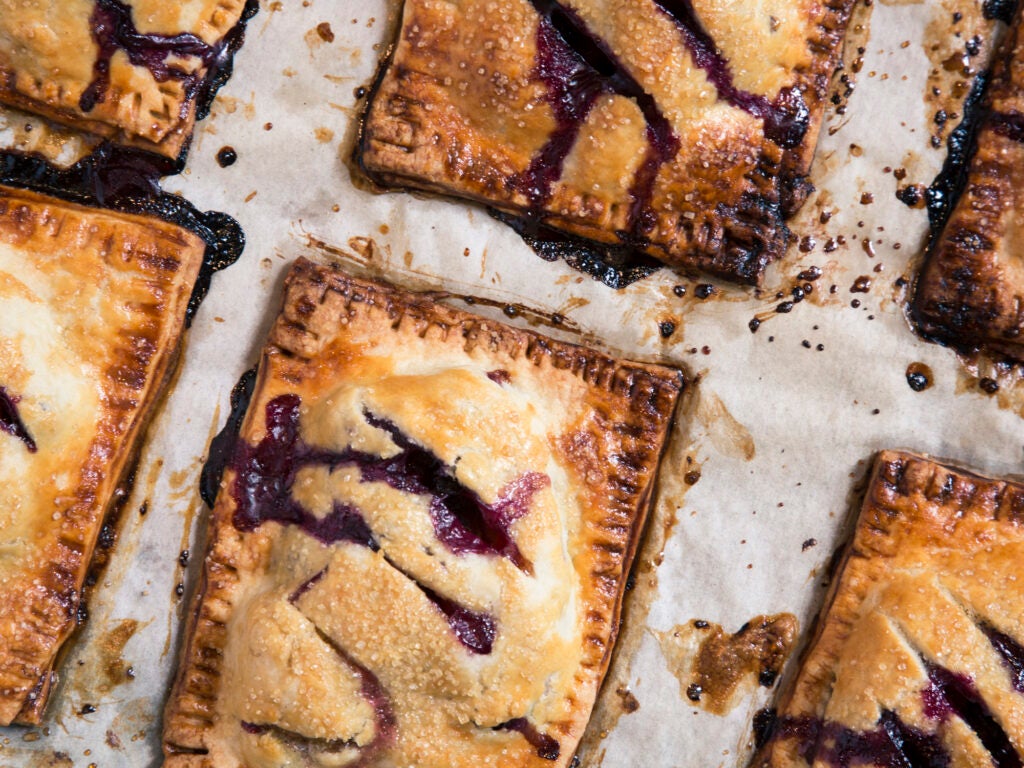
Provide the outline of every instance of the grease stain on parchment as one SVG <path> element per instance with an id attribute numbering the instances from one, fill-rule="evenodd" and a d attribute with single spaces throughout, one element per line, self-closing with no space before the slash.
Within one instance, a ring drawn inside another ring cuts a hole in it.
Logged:
<path id="1" fill-rule="evenodd" d="M 712 392 L 700 392 L 697 396 L 693 415 L 697 422 L 704 427 L 708 438 L 717 451 L 727 457 L 749 461 L 754 459 L 756 454 L 756 446 L 750 431 L 731 414 L 721 399 Z"/>
<path id="2" fill-rule="evenodd" d="M 690 702 L 716 715 L 725 715 L 747 694 L 757 686 L 772 687 L 791 651 L 798 632 L 798 620 L 793 614 L 757 615 L 734 633 L 727 633 L 719 624 L 697 619 L 663 632 L 654 632 L 669 668 L 679 681 L 680 695 Z"/>
<path id="3" fill-rule="evenodd" d="M 109 693 L 113 688 L 131 681 L 135 677 L 131 663 L 124 658 L 124 648 L 142 625 L 135 619 L 122 619 L 93 641 L 91 648 L 93 658 L 86 662 L 92 661 L 94 668 L 95 691 L 102 695 Z"/>

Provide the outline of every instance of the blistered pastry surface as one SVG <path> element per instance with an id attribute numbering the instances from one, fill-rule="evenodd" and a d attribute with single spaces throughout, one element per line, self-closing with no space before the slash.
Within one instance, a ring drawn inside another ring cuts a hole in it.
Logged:
<path id="1" fill-rule="evenodd" d="M 625 577 L 652 487 L 655 468 L 682 379 L 669 369 L 629 364 L 460 313 L 420 297 L 300 261 L 289 275 L 284 307 L 264 352 L 259 382 L 241 433 L 244 443 L 255 447 L 273 438 L 275 403 L 298 402 L 300 452 L 364 458 L 314 461 L 296 471 L 287 492 L 316 521 L 354 509 L 372 536 L 326 536 L 323 524 L 269 521 L 239 530 L 239 474 L 229 467 L 222 482 L 202 589 L 165 722 L 166 765 L 270 765 L 299 753 L 321 766 L 346 756 L 367 765 L 566 765 L 586 722 L 610 653 Z M 448 484 L 505 513 L 512 544 L 495 549 L 456 546 L 437 523 L 439 492 L 417 486 L 415 466 L 430 455 L 439 462 Z M 488 642 L 461 633 L 437 603 L 436 595 L 492 626 Z M 386 467 L 392 475 L 372 475 L 365 467 Z M 254 663 L 267 672 L 259 679 L 248 671 Z"/>
<path id="2" fill-rule="evenodd" d="M 0 187 L 0 381 L 8 406 L 0 434 L 0 722 L 37 721 L 50 686 L 52 660 L 74 624 L 82 581 L 101 523 L 146 414 L 152 405 L 176 346 L 188 298 L 202 259 L 203 245 L 195 236 L 162 222 L 89 210 L 29 193 Z"/>
<path id="3" fill-rule="evenodd" d="M 857 765 L 894 765 L 900 760 L 931 760 L 913 765 L 1017 765 L 1024 750 L 1024 681 L 1020 676 L 1020 641 L 1024 636 L 1024 597 L 1019 572 L 1024 550 L 1024 485 L 981 477 L 913 454 L 885 451 L 878 456 L 852 540 L 847 546 L 824 612 L 793 684 L 781 699 L 773 730 L 754 765 L 775 767 Z"/>

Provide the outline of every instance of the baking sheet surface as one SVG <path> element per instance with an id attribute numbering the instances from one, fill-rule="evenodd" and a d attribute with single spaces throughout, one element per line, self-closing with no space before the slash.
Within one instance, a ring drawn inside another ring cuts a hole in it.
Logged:
<path id="1" fill-rule="evenodd" d="M 847 529 L 858 486 L 875 451 L 889 447 L 928 452 L 996 475 L 1022 472 L 1024 396 L 1018 373 L 962 361 L 950 350 L 916 339 L 905 319 L 905 280 L 911 280 L 927 238 L 927 212 L 896 200 L 896 189 L 931 182 L 945 158 L 944 138 L 959 120 L 964 87 L 982 66 L 1000 29 L 972 2 L 857 4 L 843 72 L 856 86 L 836 80 L 837 104 L 829 108 L 812 175 L 817 190 L 792 225 L 797 241 L 759 292 L 720 285 L 704 300 L 696 282 L 664 270 L 619 292 L 559 264 L 541 261 L 513 232 L 473 205 L 404 194 L 374 194 L 352 183 L 348 165 L 360 103 L 356 90 L 368 84 L 396 24 L 397 4 L 383 0 L 308 0 L 302 3 L 264 2 L 209 119 L 200 125 L 185 173 L 164 183 L 203 209 L 223 210 L 239 220 L 249 241 L 241 261 L 216 277 L 188 337 L 179 374 L 149 433 L 111 558 L 89 601 L 89 617 L 60 664 L 61 682 L 42 729 L 0 728 L 0 766 L 159 766 L 160 714 L 176 658 L 182 615 L 195 582 L 206 514 L 196 486 L 208 441 L 226 418 L 230 389 L 255 358 L 279 303 L 282 274 L 301 253 L 415 288 L 431 288 L 493 301 L 475 309 L 628 356 L 682 365 L 694 382 L 676 427 L 620 650 L 581 756 L 585 766 L 676 768 L 744 765 L 752 743 L 752 716 L 774 693 L 763 688 L 747 693 L 727 716 L 709 715 L 684 697 L 655 636 L 698 617 L 734 630 L 758 613 L 791 612 L 807 627 L 820 604 L 828 561 Z M 0 141 L 73 159 L 77 143 L 12 113 L 0 116 Z M 776 312 L 811 265 L 822 270 L 811 291 L 788 312 Z M 931 367 L 933 386 L 917 393 L 907 385 L 906 367 L 916 361 Z M 230 145 L 238 162 L 222 169 L 215 155 Z M 990 395 L 977 386 L 981 375 L 998 380 L 1000 391 Z M 555 329 L 542 321 L 556 312 L 567 320 Z M 977 34 L 979 54 L 967 56 L 967 43 Z"/>

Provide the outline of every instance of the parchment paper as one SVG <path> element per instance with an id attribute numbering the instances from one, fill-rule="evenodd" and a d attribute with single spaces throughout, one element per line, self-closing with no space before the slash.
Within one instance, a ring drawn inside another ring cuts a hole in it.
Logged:
<path id="1" fill-rule="evenodd" d="M 197 574 L 206 514 L 196 483 L 208 441 L 226 418 L 230 388 L 255 359 L 279 302 L 283 270 L 300 253 L 334 260 L 413 288 L 436 288 L 563 314 L 568 322 L 545 332 L 599 344 L 611 352 L 683 366 L 694 383 L 684 404 L 664 469 L 649 547 L 644 551 L 623 641 L 583 755 L 586 766 L 676 768 L 744 765 L 751 747 L 751 717 L 773 694 L 764 688 L 750 694 L 725 718 L 708 714 L 683 697 L 653 634 L 696 618 L 719 622 L 731 632 L 757 613 L 793 612 L 806 629 L 820 604 L 827 563 L 848 526 L 858 485 L 875 450 L 889 446 L 929 452 L 996 474 L 1020 472 L 1024 439 L 1020 375 L 960 361 L 952 351 L 916 339 L 905 320 L 900 275 L 911 279 L 927 237 L 926 213 L 898 202 L 894 191 L 911 183 L 930 183 L 946 155 L 942 139 L 960 118 L 953 84 L 985 64 L 997 28 L 968 0 L 857 6 L 843 71 L 857 86 L 836 82 L 840 105 L 829 108 L 813 172 L 817 190 L 791 228 L 817 244 L 808 254 L 794 246 L 760 292 L 719 285 L 708 300 L 695 298 L 696 283 L 664 270 L 618 293 L 558 263 L 540 261 L 519 238 L 476 206 L 403 194 L 376 195 L 353 186 L 345 161 L 353 143 L 358 87 L 370 82 L 380 53 L 390 40 L 398 6 L 387 0 L 265 2 L 236 61 L 235 75 L 198 131 L 184 175 L 164 182 L 203 208 L 223 210 L 240 220 L 249 240 L 242 261 L 217 276 L 189 334 L 179 374 L 151 429 L 109 563 L 89 602 L 89 617 L 60 664 L 61 683 L 42 729 L 0 728 L 0 766 L 159 766 L 161 709 L 178 650 L 180 623 Z M 787 314 L 773 312 L 811 264 L 824 270 L 812 293 Z M 916 360 L 931 366 L 935 385 L 920 394 L 908 388 L 905 368 Z M 23 116 L 0 118 L 0 142 L 27 145 Z M 632 691 L 640 709 L 620 717 L 618 689 Z M 224 145 L 237 150 L 238 163 L 221 169 L 214 158 Z M 978 373 L 997 377 L 1002 389 L 989 396 L 977 384 Z M 872 280 L 869 293 L 849 292 L 862 274 Z M 981 53 L 966 58 L 965 44 L 980 34 Z M 941 107 L 950 115 L 942 132 L 933 117 Z M 697 467 L 702 477 L 690 488 L 682 476 Z M 754 315 L 766 318 L 756 334 L 747 327 Z M 60 137 L 52 143 L 66 157 L 72 151 Z M 666 339 L 658 327 L 667 320 L 676 328 Z M 333 42 L 315 31 L 329 23 Z M 510 320 L 528 324 L 529 312 Z"/>

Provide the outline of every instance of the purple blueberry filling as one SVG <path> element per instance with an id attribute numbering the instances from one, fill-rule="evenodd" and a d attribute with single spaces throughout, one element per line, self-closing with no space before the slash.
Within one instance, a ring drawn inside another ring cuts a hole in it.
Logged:
<path id="1" fill-rule="evenodd" d="M 93 38 L 99 50 L 93 69 L 93 80 L 79 98 L 79 107 L 86 113 L 105 100 L 110 84 L 110 62 L 117 51 L 123 51 L 133 65 L 146 68 L 157 82 L 176 80 L 184 83 L 187 97 L 182 106 L 181 118 L 186 117 L 192 98 L 198 95 L 197 114 L 201 118 L 207 110 L 213 94 L 230 74 L 232 56 L 241 45 L 244 34 L 244 22 L 256 13 L 256 3 L 248 2 L 242 16 L 242 23 L 217 42 L 211 45 L 192 33 L 169 35 L 139 33 L 133 19 L 131 6 L 119 0 L 94 0 L 95 4 L 90 20 Z M 206 71 L 204 77 L 168 63 L 170 57 L 194 57 L 199 59 Z"/>
<path id="2" fill-rule="evenodd" d="M 893 710 L 883 710 L 874 731 L 857 731 L 833 722 L 807 716 L 777 718 L 769 711 L 756 718 L 757 739 L 759 746 L 778 740 L 795 740 L 798 753 L 808 763 L 823 762 L 834 768 L 868 765 L 882 766 L 886 768 L 950 768 L 952 758 L 939 735 L 926 733 L 907 724 Z M 942 722 L 951 717 L 958 717 L 974 732 L 990 755 L 994 768 L 1020 768 L 1022 763 L 1009 738 L 970 679 L 926 661 L 929 684 L 921 693 L 924 713 L 928 718 Z"/>
<path id="3" fill-rule="evenodd" d="M 429 450 L 415 443 L 391 422 L 364 411 L 366 422 L 388 433 L 400 452 L 387 458 L 348 448 L 338 452 L 309 446 L 300 438 L 300 397 L 290 394 L 276 397 L 265 406 L 266 436 L 254 446 L 239 440 L 228 465 L 237 473 L 231 492 L 236 505 L 232 523 L 241 531 L 251 531 L 270 521 L 297 526 L 326 545 L 343 540 L 376 550 L 380 547 L 361 513 L 353 506 L 336 502 L 329 515 L 319 519 L 293 498 L 292 491 L 299 470 L 312 466 L 356 466 L 362 482 L 381 482 L 406 493 L 430 496 L 430 515 L 438 539 L 453 552 L 491 554 L 506 557 L 521 570 L 531 570 L 511 536 L 510 525 L 528 512 L 534 494 L 550 484 L 548 476 L 538 473 L 525 473 L 503 489 L 497 502 L 488 506 L 475 492 L 461 484 L 452 468 Z M 490 654 L 497 631 L 494 617 L 473 611 L 415 582 L 444 615 L 459 641 L 473 653 Z M 323 571 L 299 587 L 291 596 L 294 602 L 323 576 Z"/>
<path id="4" fill-rule="evenodd" d="M 1011 672 L 1013 689 L 1020 693 L 1024 693 L 1024 648 L 1013 638 L 1001 632 L 989 623 L 981 623 L 979 626 L 1001 658 L 1005 667 Z"/>
<path id="5" fill-rule="evenodd" d="M 764 122 L 764 133 L 768 139 L 785 149 L 796 147 L 803 140 L 809 125 L 809 112 L 800 90 L 795 86 L 782 90 L 774 100 L 736 88 L 728 62 L 696 16 L 691 0 L 653 0 L 659 9 L 674 21 L 697 66 L 703 70 L 716 89 L 720 98 Z"/>
<path id="6" fill-rule="evenodd" d="M 600 95 L 612 93 L 633 100 L 644 115 L 648 148 L 630 189 L 632 201 L 627 232 L 618 233 L 625 240 L 639 240 L 656 225 L 650 204 L 659 169 L 677 155 L 681 143 L 660 108 L 601 37 L 595 34 L 577 12 L 556 0 L 530 0 L 538 15 L 536 76 L 548 87 L 547 99 L 554 112 L 557 127 L 526 170 L 514 179 L 514 187 L 526 195 L 536 214 L 551 197 L 553 184 L 562 176 L 564 162 Z M 800 90 L 795 86 L 782 90 L 774 100 L 737 88 L 729 64 L 696 16 L 690 0 L 654 0 L 659 9 L 673 20 L 694 60 L 727 103 L 763 121 L 766 138 L 786 149 L 799 145 L 808 130 L 809 112 Z"/>
<path id="7" fill-rule="evenodd" d="M 491 653 L 497 630 L 496 620 L 490 615 L 473 611 L 453 601 L 443 597 L 427 587 L 417 582 L 417 585 L 431 601 L 445 616 L 451 628 L 461 644 L 473 653 L 485 655 Z"/>
<path id="8" fill-rule="evenodd" d="M 17 405 L 20 400 L 18 396 L 9 394 L 4 387 L 0 385 L 0 430 L 21 440 L 26 446 L 30 453 L 36 453 L 37 445 L 20 416 Z"/>
<path id="9" fill-rule="evenodd" d="M 548 760 L 557 760 L 560 755 L 560 745 L 558 741 L 546 734 L 540 733 L 533 724 L 525 718 L 516 718 L 496 726 L 494 730 L 504 730 L 515 731 L 521 734 L 536 751 L 539 757 Z"/>
<path id="10" fill-rule="evenodd" d="M 377 677 L 368 669 L 359 664 L 329 638 L 318 631 L 320 637 L 356 674 L 360 681 L 362 697 L 373 707 L 376 718 L 377 733 L 373 741 L 363 747 L 361 756 L 353 763 L 347 763 L 354 768 L 367 765 L 376 753 L 394 741 L 396 730 L 396 718 L 388 695 Z M 244 732 L 254 735 L 271 734 L 292 749 L 304 754 L 314 751 L 325 752 L 336 752 L 355 747 L 355 742 L 343 739 L 332 740 L 312 738 L 272 725 L 241 721 L 240 726 Z"/>
<path id="11" fill-rule="evenodd" d="M 970 678 L 933 664 L 927 664 L 930 685 L 923 693 L 925 715 L 942 722 L 951 716 L 959 717 L 973 730 L 990 754 L 995 768 L 1020 768 L 1022 763 L 1008 736 L 989 708 Z"/>
<path id="12" fill-rule="evenodd" d="M 776 719 L 771 715 L 760 717 L 759 744 L 777 740 L 796 740 L 797 754 L 809 764 L 822 762 L 834 768 L 848 768 L 868 765 L 889 768 L 949 768 L 950 758 L 939 737 L 924 732 L 907 725 L 892 710 L 884 710 L 874 730 L 859 731 L 811 717 L 785 717 Z"/>
<path id="13" fill-rule="evenodd" d="M 654 220 L 648 210 L 658 169 L 679 152 L 679 140 L 654 100 L 633 77 L 605 41 L 593 33 L 578 14 L 555 0 L 530 0 L 541 18 L 537 33 L 537 55 L 536 74 L 548 87 L 548 100 L 554 112 L 556 129 L 525 171 L 516 178 L 514 186 L 526 195 L 534 209 L 540 209 L 551 196 L 553 183 L 562 175 L 564 162 L 599 96 L 603 94 L 616 94 L 634 100 L 645 118 L 648 149 L 630 191 L 632 200 L 629 227 L 649 232 Z M 624 233 L 633 238 L 634 232 Z"/>

